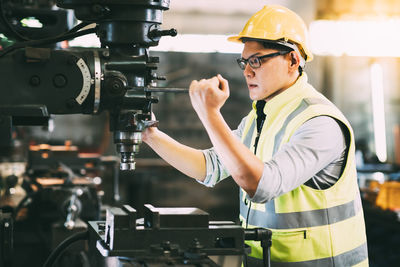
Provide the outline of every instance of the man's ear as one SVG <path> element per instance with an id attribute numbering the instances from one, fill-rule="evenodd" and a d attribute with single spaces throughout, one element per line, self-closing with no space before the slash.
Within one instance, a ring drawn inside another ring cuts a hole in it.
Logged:
<path id="1" fill-rule="evenodd" d="M 300 58 L 298 54 L 294 51 L 292 51 L 289 53 L 290 61 L 290 69 L 298 69 L 298 68 L 300 64 Z"/>
<path id="2" fill-rule="evenodd" d="M 292 51 L 291 53 L 290 51 L 291 62 L 291 66 L 295 66 L 298 67 L 298 65 L 300 62 L 299 56 L 298 56 L 296 52 Z"/>

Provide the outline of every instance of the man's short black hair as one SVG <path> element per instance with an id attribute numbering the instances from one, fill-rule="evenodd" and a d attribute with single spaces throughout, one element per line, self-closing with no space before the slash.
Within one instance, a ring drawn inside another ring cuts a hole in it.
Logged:
<path id="1" fill-rule="evenodd" d="M 293 49 L 287 46 L 277 43 L 272 42 L 258 41 L 265 47 L 263 48 L 278 50 L 276 51 L 283 52 L 287 52 L 294 51 Z"/>

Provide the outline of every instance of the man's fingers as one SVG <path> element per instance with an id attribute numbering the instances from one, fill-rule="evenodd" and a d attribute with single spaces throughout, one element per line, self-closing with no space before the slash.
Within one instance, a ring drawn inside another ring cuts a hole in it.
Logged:
<path id="1" fill-rule="evenodd" d="M 193 80 L 190 85 L 190 92 L 191 94 L 205 90 L 212 90 L 210 91 L 216 90 L 221 91 L 228 94 L 229 96 L 229 85 L 227 80 L 223 78 L 219 73 L 218 75 L 213 77 L 209 79 L 202 79 L 198 81 L 197 80 Z"/>
<path id="2" fill-rule="evenodd" d="M 199 82 L 197 80 L 193 80 L 190 85 L 189 88 L 189 94 L 192 95 Z"/>
<path id="3" fill-rule="evenodd" d="M 215 77 L 218 79 L 218 82 L 220 86 L 218 87 L 222 88 L 220 89 L 224 91 L 226 90 L 227 84 L 226 85 L 227 81 L 219 74 Z"/>
<path id="4" fill-rule="evenodd" d="M 216 77 L 218 78 L 220 86 L 219 86 L 221 90 L 225 92 L 228 91 L 229 94 L 229 86 L 228 82 L 224 77 L 223 79 L 222 75 L 218 74 Z"/>
<path id="5" fill-rule="evenodd" d="M 155 116 L 154 112 L 151 112 L 151 120 L 155 121 L 156 120 L 156 116 Z"/>
<path id="6" fill-rule="evenodd" d="M 190 85 L 190 87 L 192 87 L 198 84 L 198 81 L 197 80 L 193 80 Z"/>

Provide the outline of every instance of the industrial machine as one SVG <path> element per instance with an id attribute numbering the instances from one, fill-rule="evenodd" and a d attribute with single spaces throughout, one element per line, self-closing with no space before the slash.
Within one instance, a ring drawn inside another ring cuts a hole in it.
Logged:
<path id="1" fill-rule="evenodd" d="M 45 266 L 121 266 L 240 266 L 242 257 L 246 253 L 244 239 L 259 240 L 265 247 L 265 266 L 268 261 L 269 231 L 264 229 L 246 230 L 230 222 L 209 222 L 207 213 L 197 209 L 171 208 L 156 208 L 146 204 L 144 219 L 138 220 L 136 211 L 129 206 L 108 208 L 105 220 L 101 215 L 102 205 L 99 190 L 104 162 L 100 156 L 82 157 L 70 146 L 59 148 L 52 146 L 30 146 L 28 156 L 11 157 L 18 149 L 18 134 L 14 126 L 47 125 L 51 115 L 74 114 L 98 114 L 108 111 L 110 130 L 120 158 L 117 162 L 121 171 L 133 171 L 135 167 L 135 155 L 139 152 L 142 130 L 158 123 L 151 119 L 152 104 L 158 101 L 152 92 L 179 92 L 183 89 L 157 87 L 157 80 L 166 79 L 155 73 L 159 59 L 149 55 L 149 47 L 157 45 L 162 36 L 178 34 L 175 29 L 161 30 L 162 15 L 169 7 L 169 0 L 0 0 L 0 30 L 3 34 L 0 53 L 0 139 L 1 159 L 6 161 L 7 174 L 0 173 L 2 196 L 13 200 L 13 205 L 2 204 L 0 212 L 0 266 L 42 266 L 44 254 L 54 248 L 54 244 L 60 244 L 45 262 Z M 102 48 L 69 48 L 64 41 L 92 33 L 97 34 Z M 69 244 L 81 239 L 88 240 L 89 247 L 79 246 L 71 252 L 63 254 L 64 259 L 59 256 Z M 41 25 L 37 28 L 25 25 L 26 20 L 36 20 Z M 18 199 L 16 192 L 21 189 L 22 194 Z M 219 258 L 227 256 L 235 258 L 227 260 Z"/>
<path id="2" fill-rule="evenodd" d="M 44 267 L 52 266 L 65 248 L 74 242 L 80 240 L 89 240 L 89 250 L 99 252 L 91 255 L 90 264 L 94 266 L 206 266 L 214 267 L 221 266 L 229 267 L 242 266 L 242 259 L 247 252 L 244 244 L 244 240 L 251 240 L 260 241 L 263 247 L 264 259 L 264 266 L 269 266 L 269 250 L 272 232 L 267 229 L 246 229 L 227 221 L 209 221 L 209 214 L 197 208 L 157 208 L 146 203 L 144 218 L 138 220 L 136 210 L 126 204 L 120 208 L 108 208 L 105 221 L 89 221 L 89 231 L 78 233 L 66 240 L 55 249 L 45 263 Z"/>
<path id="3" fill-rule="evenodd" d="M 0 198 L 0 228 L 3 233 L 1 237 L 1 245 L 0 262 L 6 266 L 41 266 L 52 249 L 69 236 L 74 233 L 87 230 L 87 221 L 101 219 L 101 177 L 106 179 L 104 170 L 109 167 L 116 168 L 119 161 L 115 160 L 112 164 L 98 156 L 82 157 L 75 146 L 68 145 L 64 146 L 32 145 L 29 149 L 27 161 L 24 166 L 22 162 L 0 162 L 0 177 L 3 182 Z M 80 255 L 81 251 L 85 251 L 84 247 L 80 246 L 72 254 Z M 69 260 L 72 264 L 79 261 L 81 258 Z M 20 172 L 16 173 L 19 165 Z"/>
<path id="4" fill-rule="evenodd" d="M 114 134 L 114 141 L 121 158 L 121 170 L 131 170 L 135 168 L 134 155 L 138 152 L 141 141 L 141 133 L 145 128 L 154 124 L 151 120 L 151 105 L 158 100 L 152 96 L 152 91 L 168 91 L 168 88 L 162 89 L 156 87 L 156 81 L 163 78 L 152 72 L 157 69 L 158 58 L 149 56 L 148 48 L 157 45 L 162 36 L 177 34 L 176 30 L 161 30 L 162 12 L 168 9 L 170 1 L 150 0 L 131 1 L 121 0 L 112 1 L 72 0 L 58 0 L 56 6 L 74 10 L 75 17 L 82 22 L 65 33 L 43 39 L 23 40 L 5 48 L 0 53 L 0 79 L 2 83 L 2 89 L 0 94 L 1 138 L 3 144 L 11 139 L 11 130 L 13 125 L 44 125 L 52 114 L 97 114 L 107 110 L 110 114 L 110 129 Z M 97 49 L 55 49 L 42 47 L 61 41 L 84 35 L 95 32 L 99 38 L 103 48 Z M 5 4 L 3 0 L 3 28 L 6 21 L 6 28 L 18 37 L 20 33 L 7 23 L 4 13 Z M 15 12 L 16 21 L 23 16 L 19 13 L 20 9 L 13 8 L 14 2 L 8 1 L 11 12 Z M 54 20 L 60 20 L 57 15 Z"/>

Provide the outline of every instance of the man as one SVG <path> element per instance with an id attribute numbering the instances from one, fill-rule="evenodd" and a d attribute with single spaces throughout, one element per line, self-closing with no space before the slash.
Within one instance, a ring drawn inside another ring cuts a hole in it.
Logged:
<path id="1" fill-rule="evenodd" d="M 251 17 L 240 34 L 227 40 L 245 43 L 242 55 L 238 62 L 247 82 L 250 97 L 253 101 L 253 108 L 240 124 L 237 130 L 231 132 L 219 110 L 229 96 L 229 83 L 220 75 L 207 80 L 193 81 L 190 86 L 190 97 L 192 105 L 204 126 L 213 145 L 212 149 L 202 151 L 182 145 L 155 128 L 149 128 L 144 132 L 143 140 L 168 162 L 182 172 L 208 186 L 212 186 L 230 175 L 240 187 L 240 219 L 243 227 L 264 227 L 272 230 L 271 262 L 273 266 L 368 266 L 367 249 L 363 215 L 357 182 L 354 155 L 354 140 L 351 126 L 339 110 L 307 82 L 307 75 L 303 71 L 305 62 L 313 60 L 309 49 L 306 26 L 300 17 L 285 7 L 272 5 L 265 7 Z M 252 249 L 248 262 L 248 266 L 257 266 L 261 263 L 262 253 L 259 242 L 248 242 Z"/>

